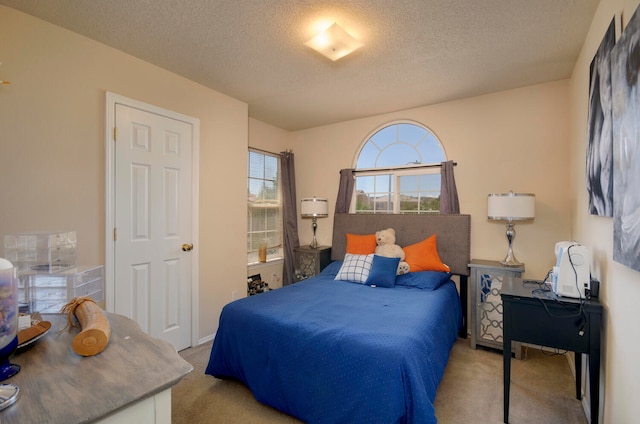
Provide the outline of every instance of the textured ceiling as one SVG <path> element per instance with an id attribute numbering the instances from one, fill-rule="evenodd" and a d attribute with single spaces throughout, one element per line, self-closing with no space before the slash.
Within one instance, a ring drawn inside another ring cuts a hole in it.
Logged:
<path id="1" fill-rule="evenodd" d="M 247 103 L 251 117 L 287 130 L 296 130 L 570 77 L 599 0 L 107 0 L 0 0 L 0 3 L 43 19 L 145 60 Z M 317 32 L 319 23 L 337 22 L 365 44 L 359 51 L 336 62 L 332 62 L 304 45 Z"/>

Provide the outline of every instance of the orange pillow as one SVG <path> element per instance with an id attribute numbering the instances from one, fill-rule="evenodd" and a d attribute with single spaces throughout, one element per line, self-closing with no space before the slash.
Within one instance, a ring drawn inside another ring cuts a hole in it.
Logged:
<path id="1" fill-rule="evenodd" d="M 375 234 L 362 235 L 346 233 L 346 237 L 347 241 L 346 248 L 346 253 L 354 254 L 363 255 L 373 254 L 377 246 Z"/>
<path id="2" fill-rule="evenodd" d="M 442 263 L 437 250 L 436 235 L 434 234 L 420 242 L 403 248 L 405 255 L 405 261 L 410 265 L 410 272 L 425 271 L 435 271 L 450 272 L 450 268 L 446 264 Z"/>

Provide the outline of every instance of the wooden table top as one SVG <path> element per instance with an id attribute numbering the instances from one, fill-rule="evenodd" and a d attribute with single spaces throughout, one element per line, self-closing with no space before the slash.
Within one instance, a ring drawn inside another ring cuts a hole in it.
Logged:
<path id="1" fill-rule="evenodd" d="M 43 315 L 43 319 L 51 322 L 52 328 L 46 335 L 29 347 L 15 353 L 10 362 L 21 366 L 20 372 L 3 382 L 17 385 L 21 391 L 17 402 L 0 413 L 1 424 L 22 423 L 77 423 L 94 421 L 171 387 L 192 370 L 192 366 L 181 358 L 170 344 L 145 334 L 134 321 L 120 315 L 105 313 L 111 326 L 111 335 L 109 343 L 103 352 L 95 356 L 81 357 L 72 350 L 72 341 L 81 329 L 75 328 L 70 331 L 66 326 L 66 315 L 58 314 Z"/>

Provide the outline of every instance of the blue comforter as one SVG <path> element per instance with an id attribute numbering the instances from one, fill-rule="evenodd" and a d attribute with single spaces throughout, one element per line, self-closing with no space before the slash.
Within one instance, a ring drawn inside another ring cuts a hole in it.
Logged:
<path id="1" fill-rule="evenodd" d="M 454 283 L 447 279 L 440 285 L 418 288 L 405 285 L 385 288 L 333 280 L 339 264 L 333 263 L 317 277 L 272 291 L 233 302 L 223 308 L 206 373 L 219 378 L 237 379 L 247 385 L 258 401 L 309 423 L 436 423 L 433 402 L 461 321 L 460 302 Z"/>

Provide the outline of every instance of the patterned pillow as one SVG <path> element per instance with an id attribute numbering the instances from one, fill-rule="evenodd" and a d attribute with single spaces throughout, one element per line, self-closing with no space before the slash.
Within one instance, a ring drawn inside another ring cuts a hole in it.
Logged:
<path id="1" fill-rule="evenodd" d="M 346 253 L 340 270 L 334 280 L 339 280 L 360 283 L 365 283 L 369 275 L 373 260 L 374 254 L 364 255 L 351 254 Z"/>

